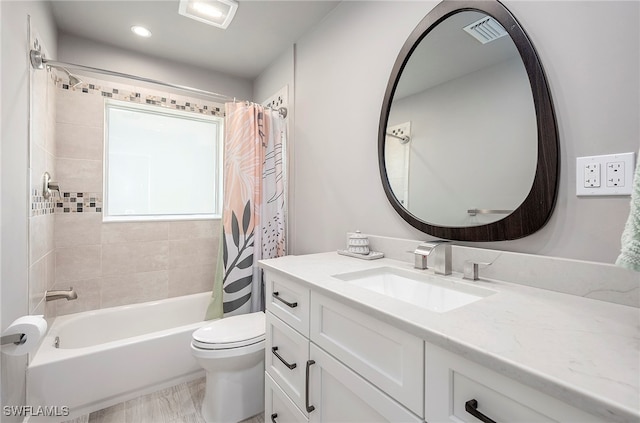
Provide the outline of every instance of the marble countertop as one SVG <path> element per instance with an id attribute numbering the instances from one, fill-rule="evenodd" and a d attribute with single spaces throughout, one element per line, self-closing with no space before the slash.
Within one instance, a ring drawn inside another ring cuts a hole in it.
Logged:
<path id="1" fill-rule="evenodd" d="M 415 270 L 410 263 L 386 258 L 368 261 L 347 257 L 331 252 L 264 260 L 259 263 L 265 270 L 279 272 L 311 287 L 318 292 L 336 299 L 381 320 L 538 390 L 578 408 L 612 422 L 640 422 L 640 309 L 496 280 L 465 281 L 455 272 L 449 278 L 498 292 L 466 306 L 443 313 L 437 313 L 379 294 L 332 277 L 336 274 L 387 266 L 431 274 L 431 270 Z"/>

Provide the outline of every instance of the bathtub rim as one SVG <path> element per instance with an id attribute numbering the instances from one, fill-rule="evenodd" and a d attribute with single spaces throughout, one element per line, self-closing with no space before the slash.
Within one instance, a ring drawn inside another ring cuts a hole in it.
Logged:
<path id="1" fill-rule="evenodd" d="M 146 308 L 168 303 L 183 301 L 206 296 L 210 298 L 212 292 L 204 292 L 162 299 L 86 311 L 54 317 L 49 323 L 47 332 L 35 352 L 30 354 L 27 369 L 55 362 L 72 359 L 81 356 L 121 347 L 139 342 L 145 339 L 168 336 L 174 333 L 177 329 L 194 331 L 212 320 L 204 320 L 203 312 L 203 320 L 185 325 L 175 326 L 170 328 L 106 342 L 89 346 L 74 348 L 54 348 L 55 339 L 66 326 L 75 321 L 89 316 L 113 313 L 134 308 Z"/>

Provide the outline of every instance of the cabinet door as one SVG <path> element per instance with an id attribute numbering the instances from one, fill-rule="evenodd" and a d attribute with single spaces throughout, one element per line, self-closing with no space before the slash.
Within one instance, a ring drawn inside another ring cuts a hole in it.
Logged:
<path id="1" fill-rule="evenodd" d="M 424 344 L 423 340 L 334 300 L 312 291 L 311 300 L 310 340 L 332 355 L 417 415 L 423 416 L 423 388 Z"/>
<path id="2" fill-rule="evenodd" d="M 267 372 L 280 387 L 294 402 L 300 409 L 304 410 L 305 368 L 309 352 L 309 343 L 307 339 L 277 318 L 271 312 L 267 310 L 266 318 L 265 368 Z"/>
<path id="3" fill-rule="evenodd" d="M 364 423 L 385 422 L 421 422 L 422 420 L 348 368 L 311 343 L 310 349 L 309 374 L 309 382 L 308 405 L 314 410 L 309 409 L 309 422 L 328 422 L 332 423 L 345 422 L 360 422 Z"/>
<path id="4" fill-rule="evenodd" d="M 598 418 L 493 371 L 450 352 L 427 343 L 425 347 L 425 420 L 430 423 L 440 423 L 444 422 L 459 423 L 463 422 L 474 423 L 482 421 L 494 421 L 500 423 L 521 423 L 578 422 L 582 423 L 603 422 Z M 485 418 L 481 416 L 475 417 L 480 412 Z"/>
<path id="5" fill-rule="evenodd" d="M 273 380 L 267 373 L 265 376 L 265 421 L 273 423 L 288 423 L 307 422 L 307 419 Z"/>
<path id="6" fill-rule="evenodd" d="M 272 272 L 265 272 L 265 283 L 266 309 L 270 311 L 276 316 L 306 337 L 309 337 L 309 313 L 310 291 L 307 287 L 292 279 L 278 273 Z"/>

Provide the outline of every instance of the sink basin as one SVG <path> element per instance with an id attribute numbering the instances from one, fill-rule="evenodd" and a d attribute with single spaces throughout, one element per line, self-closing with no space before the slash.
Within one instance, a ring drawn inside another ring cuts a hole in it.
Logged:
<path id="1" fill-rule="evenodd" d="M 391 267 L 382 267 L 373 269 L 331 275 L 336 278 L 389 297 L 428 309 L 435 312 L 446 312 L 474 302 L 495 293 L 495 291 L 454 281 L 447 277 L 404 270 Z"/>

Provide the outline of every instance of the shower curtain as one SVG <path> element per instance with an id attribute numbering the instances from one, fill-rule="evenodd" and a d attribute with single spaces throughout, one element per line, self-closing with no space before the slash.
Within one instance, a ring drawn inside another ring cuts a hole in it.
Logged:
<path id="1" fill-rule="evenodd" d="M 262 272 L 257 266 L 257 260 L 285 256 L 285 193 L 283 151 L 286 135 L 286 125 L 278 112 L 253 103 L 234 103 L 225 104 L 224 178 L 222 228 L 218 261 L 211 301 L 206 314 L 206 320 L 227 316 L 264 310 L 264 290 Z"/>

